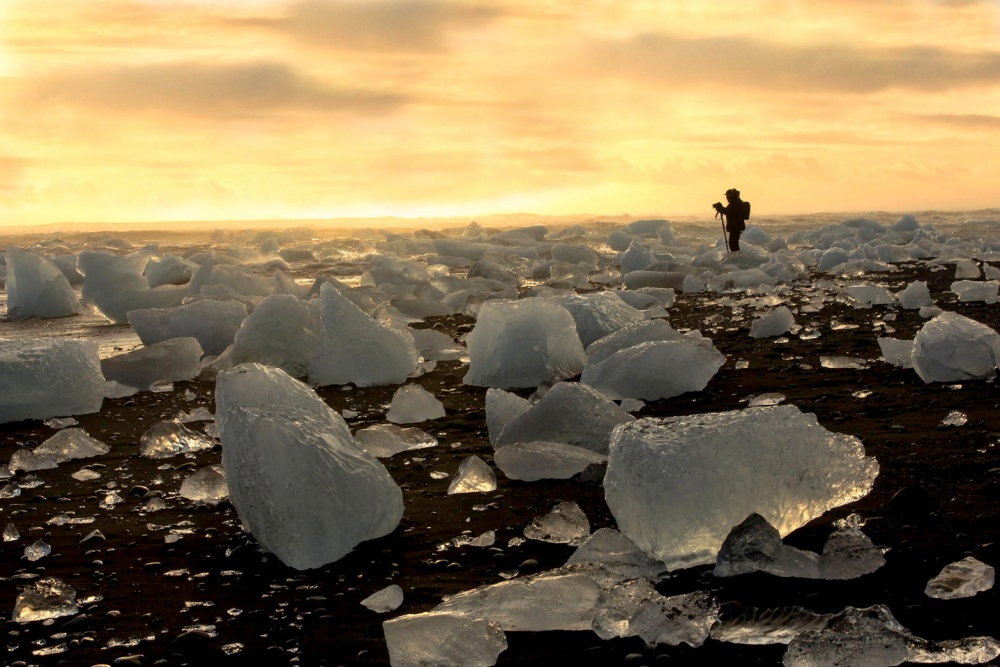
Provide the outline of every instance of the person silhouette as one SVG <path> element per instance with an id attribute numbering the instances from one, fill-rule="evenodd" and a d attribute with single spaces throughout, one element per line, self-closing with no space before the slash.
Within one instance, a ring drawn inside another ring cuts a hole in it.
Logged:
<path id="1" fill-rule="evenodd" d="M 731 188 L 724 193 L 727 200 L 727 205 L 723 206 L 720 201 L 713 204 L 716 214 L 724 217 L 724 230 L 727 234 L 728 249 L 733 252 L 740 251 L 739 242 L 740 236 L 746 227 L 745 221 L 748 216 L 746 203 L 740 197 L 740 193 L 736 188 Z"/>

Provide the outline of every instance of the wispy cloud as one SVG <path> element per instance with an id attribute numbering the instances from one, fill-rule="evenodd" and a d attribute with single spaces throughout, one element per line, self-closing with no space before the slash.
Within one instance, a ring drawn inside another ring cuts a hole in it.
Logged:
<path id="1" fill-rule="evenodd" d="M 962 51 L 933 47 L 867 48 L 862 46 L 838 44 L 784 45 L 741 36 L 692 39 L 666 33 L 651 32 L 624 39 L 597 43 L 592 50 L 593 63 L 618 76 L 649 78 L 666 85 L 704 85 L 742 89 L 784 90 L 790 92 L 833 92 L 863 94 L 895 88 L 934 92 L 986 84 L 1000 84 L 1000 51 Z"/>
<path id="2" fill-rule="evenodd" d="M 355 111 L 369 113 L 392 110 L 406 101 L 401 94 L 353 86 L 338 88 L 303 76 L 287 65 L 269 62 L 217 65 L 191 61 L 129 66 L 109 66 L 86 69 L 62 69 L 41 77 L 30 84 L 26 98 L 35 103 L 99 107 L 127 112 L 146 110 L 205 117 L 248 116 L 280 110 L 300 109 L 333 112 Z"/>

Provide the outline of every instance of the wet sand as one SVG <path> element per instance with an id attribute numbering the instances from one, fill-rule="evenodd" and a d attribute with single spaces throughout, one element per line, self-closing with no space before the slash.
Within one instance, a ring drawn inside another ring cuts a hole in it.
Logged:
<path id="1" fill-rule="evenodd" d="M 201 406 L 214 411 L 213 383 L 177 383 L 173 392 L 106 400 L 100 414 L 78 416 L 79 426 L 111 447 L 110 454 L 33 473 L 44 482 L 16 498 L 0 499 L 0 523 L 18 528 L 20 541 L 0 543 L 0 608 L 5 618 L 2 664 L 279 665 L 386 665 L 389 661 L 381 624 L 387 617 L 430 610 L 446 595 L 502 580 L 500 573 L 531 574 L 563 565 L 574 548 L 531 540 L 509 547 L 532 519 L 565 500 L 578 502 L 594 529 L 616 526 L 604 500 L 599 474 L 584 474 L 572 480 L 527 483 L 507 480 L 499 470 L 497 492 L 446 496 L 449 479 L 433 480 L 431 472 L 455 473 L 460 462 L 473 453 L 493 464 L 483 411 L 485 390 L 460 384 L 467 367 L 457 362 L 441 362 L 435 371 L 414 380 L 444 402 L 447 417 L 415 425 L 440 438 L 437 448 L 399 454 L 383 461 L 404 492 L 405 516 L 394 534 L 361 545 L 343 560 L 315 570 L 299 572 L 260 552 L 227 501 L 213 508 L 196 505 L 177 496 L 181 481 L 199 467 L 220 463 L 221 448 L 163 461 L 138 457 L 138 438 L 155 422 Z M 751 396 L 777 392 L 830 430 L 857 436 L 882 467 L 872 492 L 863 500 L 827 513 L 785 539 L 794 546 L 819 552 L 836 519 L 858 512 L 873 543 L 888 548 L 885 567 L 851 582 L 783 579 L 760 573 L 718 580 L 707 566 L 676 572 L 656 586 L 665 596 L 708 589 L 722 601 L 725 618 L 749 609 L 797 605 L 820 613 L 884 603 L 914 635 L 935 641 L 1000 633 L 995 589 L 964 600 L 935 600 L 923 595 L 925 585 L 943 566 L 969 555 L 1000 566 L 1000 410 L 1000 393 L 993 381 L 926 384 L 913 372 L 882 363 L 876 339 L 890 326 L 894 337 L 911 339 L 924 322 L 916 312 L 827 303 L 819 313 L 799 313 L 797 323 L 819 330 L 820 337 L 754 340 L 748 335 L 753 309 L 740 308 L 737 321 L 725 295 L 682 294 L 670 312 L 674 328 L 700 328 L 729 359 L 704 391 L 647 404 L 636 416 L 658 417 L 743 408 Z M 639 638 L 603 641 L 591 632 L 510 633 L 498 665 L 549 665 L 561 660 L 606 665 L 780 664 L 784 646 L 745 646 L 709 640 L 701 647 L 646 647 Z M 94 598 L 76 616 L 22 625 L 9 621 L 19 589 L 35 575 L 58 577 L 76 588 L 79 599 Z M 958 303 L 948 290 L 955 271 L 919 267 L 864 279 L 899 291 L 914 279 L 927 280 L 939 305 L 1000 330 L 1000 310 L 994 304 Z M 395 387 L 365 389 L 328 387 L 318 392 L 334 409 L 358 412 L 348 422 L 353 430 L 382 422 Z M 0 425 L 0 460 L 7 460 L 18 447 L 42 442 L 56 431 L 36 421 Z M 359 601 L 394 582 L 405 592 L 403 607 L 386 615 L 367 610 Z M 495 547 L 437 548 L 467 530 L 476 535 L 496 530 Z M 846 356 L 870 360 L 864 369 L 822 369 L 821 356 Z M 473 323 L 466 317 L 431 318 L 427 324 L 457 336 Z M 52 553 L 34 563 L 22 558 L 24 548 L 40 538 L 52 546 Z M 60 512 L 96 519 L 88 525 L 47 526 L 46 521 Z M 162 491 L 166 510 L 143 512 L 146 491 Z M 86 466 L 102 474 L 99 480 L 80 483 L 69 476 Z M 940 425 L 953 409 L 968 415 L 964 426 Z M 109 510 L 98 507 L 112 487 L 124 500 Z M 104 539 L 80 540 L 96 528 Z"/>

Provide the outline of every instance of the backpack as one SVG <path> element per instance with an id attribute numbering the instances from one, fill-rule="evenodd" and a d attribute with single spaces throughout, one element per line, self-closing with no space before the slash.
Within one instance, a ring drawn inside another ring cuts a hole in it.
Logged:
<path id="1" fill-rule="evenodd" d="M 751 208 L 751 204 L 747 201 L 743 201 L 744 215 L 744 220 L 748 220 L 750 218 Z"/>

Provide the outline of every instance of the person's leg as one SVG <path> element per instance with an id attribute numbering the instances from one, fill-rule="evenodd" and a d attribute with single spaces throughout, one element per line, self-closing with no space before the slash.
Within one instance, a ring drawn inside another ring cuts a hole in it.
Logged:
<path id="1" fill-rule="evenodd" d="M 734 230 L 729 232 L 728 236 L 729 238 L 729 247 L 731 251 L 736 252 L 740 250 L 739 245 L 739 239 L 741 234 L 741 230 Z"/>

